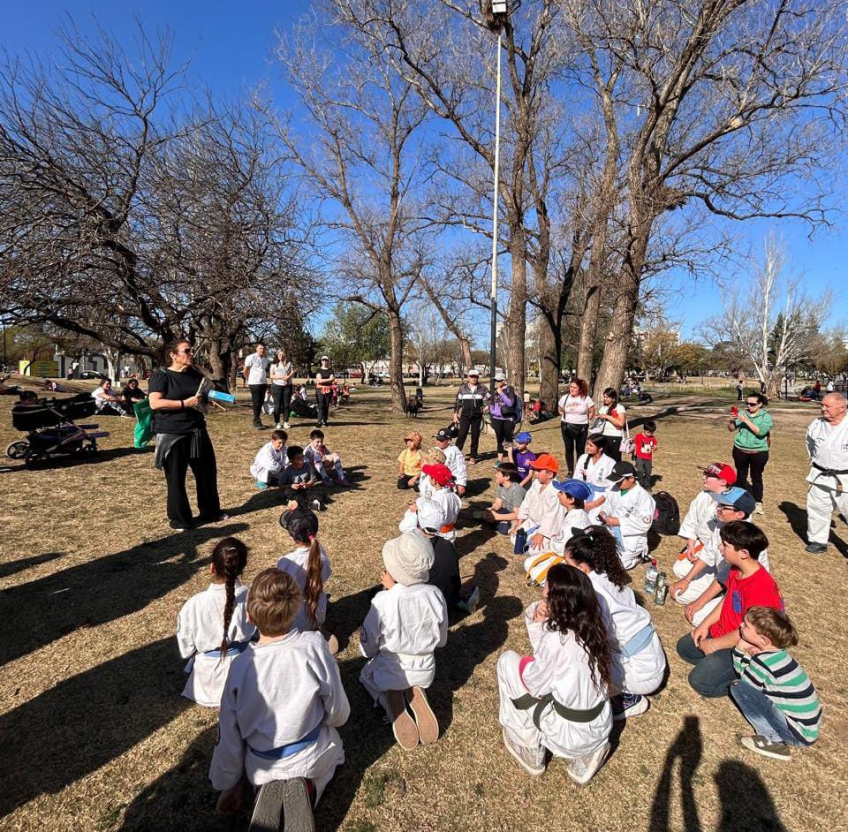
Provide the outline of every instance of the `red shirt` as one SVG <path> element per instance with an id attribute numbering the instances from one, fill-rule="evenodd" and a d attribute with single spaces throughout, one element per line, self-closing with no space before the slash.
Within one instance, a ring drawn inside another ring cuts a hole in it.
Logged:
<path id="1" fill-rule="evenodd" d="M 655 436 L 648 436 L 642 433 L 638 433 L 634 438 L 635 450 L 635 457 L 650 460 L 652 459 L 653 449 L 659 444 Z"/>
<path id="2" fill-rule="evenodd" d="M 710 627 L 709 638 L 718 638 L 738 628 L 748 610 L 754 606 L 764 606 L 783 611 L 784 605 L 779 589 L 774 579 L 764 567 L 760 567 L 755 573 L 747 578 L 742 578 L 739 569 L 733 568 L 729 571 L 726 587 L 726 594 L 723 601 L 719 620 Z"/>

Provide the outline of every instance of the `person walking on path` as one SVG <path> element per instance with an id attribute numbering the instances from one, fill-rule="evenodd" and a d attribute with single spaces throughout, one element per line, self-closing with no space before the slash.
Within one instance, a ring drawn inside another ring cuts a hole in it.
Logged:
<path id="1" fill-rule="evenodd" d="M 217 485 L 217 469 L 214 449 L 206 429 L 205 417 L 199 407 L 202 403 L 197 393 L 204 376 L 193 365 L 193 351 L 188 341 L 181 340 L 167 346 L 165 354 L 170 363 L 167 368 L 159 368 L 151 377 L 148 385 L 150 406 L 154 413 L 153 427 L 157 435 L 157 442 L 154 463 L 156 467 L 164 470 L 167 484 L 167 512 L 171 527 L 176 531 L 184 531 L 194 526 L 185 486 L 187 470 L 190 466 L 195 479 L 200 523 L 228 519 L 221 511 Z"/>
<path id="2" fill-rule="evenodd" d="M 750 491 L 756 502 L 756 514 L 764 515 L 763 504 L 763 473 L 769 459 L 770 435 L 773 428 L 773 419 L 765 408 L 767 401 L 766 397 L 758 393 L 751 393 L 746 398 L 746 413 L 739 413 L 727 421 L 728 430 L 736 432 L 733 449 L 733 458 L 737 473 L 737 485 Z M 749 472 L 751 484 L 747 484 Z"/>
<path id="3" fill-rule="evenodd" d="M 320 366 L 315 375 L 316 393 L 318 415 L 316 427 L 328 426 L 329 413 L 333 395 L 333 386 L 336 380 L 333 371 L 330 366 L 330 358 L 325 355 L 320 359 Z"/>
<path id="4" fill-rule="evenodd" d="M 284 349 L 279 349 L 276 354 L 276 361 L 271 365 L 270 372 L 272 383 L 271 389 L 274 406 L 273 416 L 276 428 L 288 430 L 290 426 L 288 422 L 292 401 L 294 368 Z"/>
<path id="5" fill-rule="evenodd" d="M 498 462 L 504 462 L 504 445 L 512 446 L 515 426 L 518 415 L 518 405 L 517 394 L 514 388 L 507 384 L 506 377 L 503 373 L 498 373 L 494 376 L 495 390 L 489 405 L 489 412 L 497 444 Z"/>
<path id="6" fill-rule="evenodd" d="M 482 424 L 484 409 L 490 398 L 490 393 L 487 387 L 480 383 L 480 373 L 474 367 L 468 371 L 467 381 L 460 386 L 456 399 L 453 418 L 460 428 L 456 442 L 456 446 L 461 452 L 470 429 L 471 435 L 470 455 L 468 461 L 472 465 L 476 464 L 479 447 L 479 438 Z"/>
<path id="7" fill-rule="evenodd" d="M 266 355 L 266 349 L 264 344 L 258 342 L 255 347 L 255 352 L 246 358 L 243 371 L 243 375 L 251 394 L 253 417 L 253 426 L 257 429 L 263 429 L 261 414 L 267 391 L 268 370 L 271 362 Z"/>
<path id="8" fill-rule="evenodd" d="M 807 551 L 814 554 L 823 554 L 827 549 L 831 519 L 834 510 L 838 510 L 848 523 L 848 419 L 845 414 L 848 404 L 844 395 L 835 392 L 826 394 L 821 404 L 821 416 L 811 423 L 806 434 L 806 443 L 811 466 L 807 479 L 810 485 L 807 497 Z"/>
<path id="9" fill-rule="evenodd" d="M 564 445 L 567 470 L 567 476 L 571 477 L 574 471 L 575 453 L 577 458 L 584 455 L 589 423 L 595 418 L 595 405 L 593 399 L 589 396 L 588 385 L 585 380 L 578 378 L 573 378 L 569 384 L 567 393 L 558 401 L 558 409 L 561 419 L 561 432 Z"/>

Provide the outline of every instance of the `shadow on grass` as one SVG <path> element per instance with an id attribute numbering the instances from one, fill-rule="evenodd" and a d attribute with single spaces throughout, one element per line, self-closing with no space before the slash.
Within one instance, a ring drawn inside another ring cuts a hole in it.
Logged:
<path id="1" fill-rule="evenodd" d="M 802 542 L 807 543 L 807 517 L 806 510 L 791 502 L 783 501 L 777 506 L 785 515 L 794 533 Z M 843 558 L 848 558 L 848 543 L 839 536 L 836 531 L 838 525 L 831 522 L 830 541 Z"/>
<path id="2" fill-rule="evenodd" d="M 767 788 L 763 780 L 754 768 L 736 760 L 725 760 L 720 765 L 714 779 L 718 788 L 719 799 L 721 806 L 721 816 L 716 832 L 760 832 L 787 832 L 787 828 L 783 823 Z"/>
<path id="3" fill-rule="evenodd" d="M 137 449 L 131 446 L 108 449 L 100 449 L 97 453 L 89 455 L 57 454 L 41 461 L 31 463 L 27 465 L 20 463 L 16 465 L 6 465 L 0 466 L 0 473 L 6 474 L 25 471 L 37 472 L 103 463 L 132 456 L 141 456 L 155 452 L 152 445 L 143 449 Z"/>
<path id="4" fill-rule="evenodd" d="M 209 526 L 146 543 L 72 567 L 6 590 L 1 597 L 0 614 L 7 621 L 16 621 L 16 637 L 0 640 L 0 665 L 32 652 L 82 627 L 95 627 L 141 609 L 154 600 L 164 596 L 195 575 L 206 554 L 200 551 L 209 541 L 246 531 L 248 525 L 231 523 L 220 527 Z"/>
<path id="5" fill-rule="evenodd" d="M 54 794 L 113 760 L 171 721 L 191 704 L 179 695 L 184 677 L 175 639 L 169 637 L 136 649 L 64 681 L 0 717 L 0 770 L 10 773 L 0 794 L 0 817 L 44 793 Z M 90 601 L 98 595 L 112 601 L 115 592 L 92 592 L 89 583 L 87 597 Z"/>
<path id="6" fill-rule="evenodd" d="M 0 564 L 0 578 L 5 578 L 32 567 L 64 557 L 67 554 L 63 552 L 50 552 L 31 557 Z"/>
<path id="7" fill-rule="evenodd" d="M 674 742 L 667 751 L 661 777 L 654 795 L 649 822 L 649 832 L 671 832 L 670 811 L 674 781 L 674 763 L 679 760 L 680 797 L 682 810 L 684 832 L 701 832 L 702 828 L 693 786 L 694 777 L 703 755 L 703 740 L 698 717 L 688 715 L 684 720 L 684 725 Z"/>

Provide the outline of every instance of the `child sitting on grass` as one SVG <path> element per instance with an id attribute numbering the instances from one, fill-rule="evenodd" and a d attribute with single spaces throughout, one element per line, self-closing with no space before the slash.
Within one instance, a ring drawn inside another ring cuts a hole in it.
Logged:
<path id="1" fill-rule="evenodd" d="M 447 429 L 440 429 L 434 436 L 437 448 L 445 455 L 445 464 L 451 471 L 456 492 L 460 497 L 464 495 L 467 483 L 467 468 L 465 458 L 462 452 L 456 445 L 452 444 L 452 435 Z"/>
<path id="2" fill-rule="evenodd" d="M 403 490 L 416 487 L 421 476 L 423 463 L 423 456 L 420 449 L 423 441 L 422 435 L 416 431 L 411 431 L 404 439 L 407 448 L 398 456 L 399 469 L 398 473 L 397 488 Z"/>
<path id="3" fill-rule="evenodd" d="M 445 598 L 439 589 L 427 583 L 434 558 L 432 546 L 422 535 L 403 534 L 385 543 L 382 552 L 384 566 L 381 575 L 381 583 L 385 590 L 375 596 L 361 629 L 360 650 L 368 660 L 358 678 L 377 705 L 384 708 L 396 739 L 404 750 L 413 750 L 419 743 L 428 744 L 435 742 L 439 734 L 438 722 L 428 703 L 424 690 L 431 685 L 435 676 L 435 649 L 447 644 L 448 614 Z"/>
<path id="4" fill-rule="evenodd" d="M 218 542 L 212 553 L 210 568 L 212 582 L 206 590 L 190 598 L 180 611 L 178 618 L 177 639 L 181 656 L 189 661 L 184 671 L 190 674 L 182 695 L 205 707 L 218 708 L 232 660 L 245 650 L 256 629 L 248 620 L 246 606 L 248 591 L 239 579 L 247 563 L 248 550 L 243 542 L 233 537 L 227 537 Z"/>
<path id="5" fill-rule="evenodd" d="M 345 476 L 339 454 L 331 452 L 324 444 L 325 434 L 319 429 L 315 429 L 310 434 L 310 443 L 304 451 L 304 459 L 313 466 L 325 486 L 332 485 L 330 473 L 335 472 L 338 485 L 345 486 L 349 484 Z"/>
<path id="6" fill-rule="evenodd" d="M 280 477 L 280 485 L 283 489 L 284 497 L 287 502 L 294 500 L 303 508 L 310 508 L 315 511 L 322 511 L 324 495 L 315 488 L 319 481 L 319 477 L 313 465 L 306 460 L 303 448 L 299 446 L 290 446 L 288 452 L 289 466 L 285 469 Z"/>
<path id="7" fill-rule="evenodd" d="M 475 519 L 481 519 L 484 523 L 494 525 L 498 533 L 502 535 L 509 535 L 514 521 L 518 520 L 518 513 L 521 505 L 526 495 L 526 491 L 520 484 L 521 477 L 517 467 L 513 463 L 505 462 L 496 465 L 496 477 L 497 487 L 496 498 L 490 508 L 475 514 Z"/>
<path id="8" fill-rule="evenodd" d="M 312 810 L 344 757 L 343 744 L 337 730 L 348 718 L 350 710 L 337 665 L 319 632 L 300 632 L 292 625 L 304 599 L 291 576 L 273 567 L 255 576 L 248 595 L 247 606 L 250 621 L 256 625 L 260 635 L 258 643 L 253 643 L 232 662 L 221 702 L 218 740 L 214 750 L 209 776 L 213 787 L 220 792 L 217 809 L 223 813 L 238 812 L 243 799 L 242 780 L 245 776 L 254 787 L 261 787 L 254 810 L 254 828 L 282 828 L 280 813 L 285 814 L 285 828 L 313 828 Z"/>
<path id="9" fill-rule="evenodd" d="M 731 698 L 757 733 L 737 738 L 742 746 L 771 759 L 787 760 L 791 758 L 790 746 L 810 746 L 817 740 L 822 710 L 818 696 L 807 674 L 790 655 L 787 648 L 798 644 L 798 635 L 786 614 L 773 608 L 756 606 L 749 609 L 739 628 L 739 640 L 733 651 L 734 669 L 740 680 L 730 686 Z"/>
<path id="10" fill-rule="evenodd" d="M 633 458 L 637 474 L 637 479 L 639 483 L 646 491 L 650 492 L 652 487 L 652 467 L 653 457 L 658 445 L 655 435 L 656 429 L 656 423 L 652 420 L 646 420 L 643 425 L 643 430 L 634 436 L 634 449 Z"/>
<path id="11" fill-rule="evenodd" d="M 286 444 L 288 436 L 285 430 L 278 429 L 273 431 L 270 441 L 265 444 L 257 454 L 249 470 L 254 479 L 256 488 L 262 490 L 266 489 L 270 486 L 278 486 L 284 469 L 289 465 Z"/>

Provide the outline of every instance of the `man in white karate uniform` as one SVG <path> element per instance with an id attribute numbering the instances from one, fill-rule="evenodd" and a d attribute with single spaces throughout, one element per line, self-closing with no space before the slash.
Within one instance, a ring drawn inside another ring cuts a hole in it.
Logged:
<path id="1" fill-rule="evenodd" d="M 823 554 L 827 549 L 832 514 L 836 509 L 848 523 L 848 419 L 846 415 L 846 397 L 840 393 L 833 392 L 826 395 L 821 403 L 821 416 L 811 423 L 806 434 L 806 443 L 811 466 L 807 479 L 810 484 L 807 499 L 807 551 L 814 554 Z"/>

